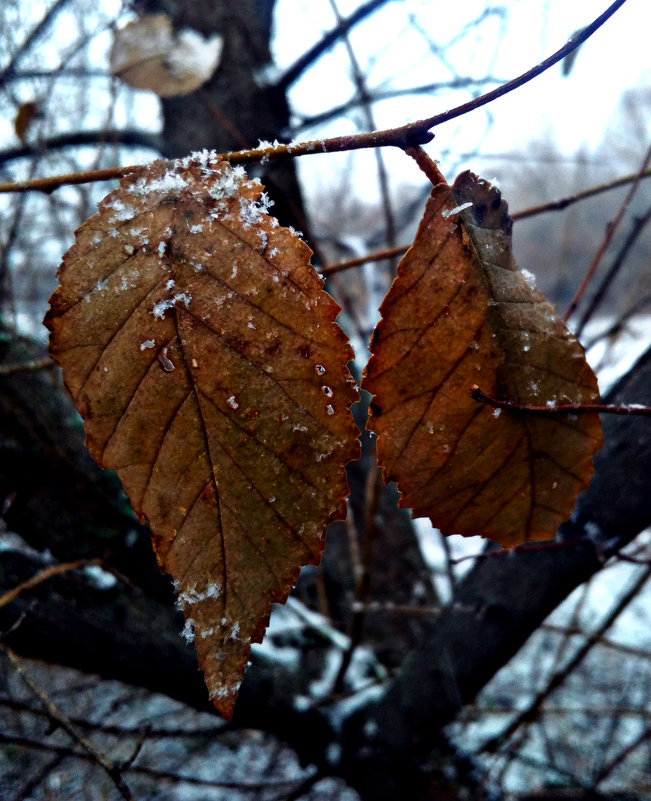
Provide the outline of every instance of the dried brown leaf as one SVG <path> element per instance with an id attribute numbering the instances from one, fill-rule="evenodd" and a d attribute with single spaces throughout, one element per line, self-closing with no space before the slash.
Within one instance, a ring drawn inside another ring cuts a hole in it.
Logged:
<path id="1" fill-rule="evenodd" d="M 571 512 L 578 492 L 589 482 L 594 454 L 601 445 L 600 421 L 596 412 L 575 417 L 547 416 L 501 410 L 475 402 L 469 396 L 471 385 L 479 385 L 487 395 L 524 404 L 583 403 L 598 401 L 597 381 L 585 360 L 583 350 L 527 275 L 517 269 L 511 251 L 511 222 L 506 205 L 495 188 L 466 171 L 449 187 L 445 182 L 434 187 L 414 243 L 399 265 L 398 275 L 382 305 L 382 319 L 375 332 L 363 387 L 374 395 L 369 428 L 378 434 L 378 457 L 386 479 L 397 481 L 402 505 L 412 507 L 414 516 L 427 516 L 442 532 L 487 536 L 507 546 L 551 537 Z"/>
<path id="2" fill-rule="evenodd" d="M 135 88 L 149 90 L 161 97 L 184 95 L 196 90 L 212 76 L 220 61 L 223 42 L 218 34 L 205 40 L 198 32 L 188 29 L 176 33 L 169 18 L 163 13 L 143 15 L 115 32 L 109 60 L 111 73 L 118 76 L 126 83 Z"/>
<path id="3" fill-rule="evenodd" d="M 325 524 L 346 514 L 345 463 L 358 455 L 358 444 L 349 406 L 358 398 L 346 366 L 353 353 L 335 320 L 340 308 L 322 289 L 322 281 L 309 263 L 310 250 L 295 234 L 266 213 L 261 184 L 247 181 L 242 168 L 209 161 L 205 154 L 174 163 L 159 161 L 128 177 L 100 204 L 100 212 L 81 226 L 60 270 L 60 288 L 53 294 L 47 318 L 52 356 L 60 363 L 67 386 L 85 421 L 87 443 L 98 464 L 117 471 L 136 512 L 149 524 L 159 562 L 175 581 L 212 699 L 222 715 L 230 717 L 252 644 L 263 637 L 273 601 L 284 602 L 302 564 L 320 562 Z"/>
<path id="4" fill-rule="evenodd" d="M 25 143 L 32 128 L 34 123 L 41 115 L 41 104 L 37 101 L 29 101 L 22 104 L 19 108 L 14 121 L 14 129 L 16 134 L 23 143 Z"/>

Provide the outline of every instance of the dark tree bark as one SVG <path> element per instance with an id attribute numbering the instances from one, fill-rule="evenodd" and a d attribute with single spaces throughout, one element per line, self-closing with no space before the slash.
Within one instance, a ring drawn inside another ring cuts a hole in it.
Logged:
<path id="1" fill-rule="evenodd" d="M 647 476 L 651 467 L 651 429 L 642 418 L 613 416 L 605 419 L 605 448 L 599 455 L 594 481 L 580 499 L 574 519 L 562 528 L 558 547 L 481 559 L 461 584 L 453 604 L 425 633 L 377 704 L 364 706 L 347 723 L 342 740 L 330 725 L 327 709 L 300 712 L 292 701 L 306 692 L 300 678 L 277 666 L 255 660 L 243 684 L 234 723 L 273 731 L 294 747 L 301 758 L 345 779 L 367 800 L 438 798 L 442 792 L 435 753 L 446 746 L 439 732 L 519 649 L 542 620 L 576 587 L 600 569 L 605 559 L 651 523 Z M 198 708 L 210 708 L 193 652 L 178 636 L 182 622 L 170 596 L 118 586 L 105 591 L 74 575 L 59 577 L 0 609 L 0 626 L 6 642 L 19 653 L 118 679 L 164 693 Z M 644 402 L 651 390 L 651 354 L 650 350 L 605 400 L 609 402 Z M 0 554 L 0 593 L 42 568 L 42 560 L 4 550 Z M 336 763 L 326 762 L 326 745 L 336 740 L 343 749 Z M 89 489 L 95 481 L 113 483 L 112 477 L 89 465 Z M 51 518 L 52 544 L 65 537 L 56 518 Z M 87 543 L 87 555 L 97 555 L 97 538 Z M 112 513 L 112 503 L 106 499 L 105 513 Z M 33 374 L 39 382 L 49 381 L 44 375 Z M 64 471 L 57 487 L 66 486 Z M 22 534 L 27 535 L 29 526 L 25 518 Z M 55 469 L 65 471 L 65 459 Z"/>
<path id="2" fill-rule="evenodd" d="M 275 0 L 239 0 L 235 2 L 215 2 L 211 0 L 199 0 L 189 3 L 178 0 L 144 0 L 138 7 L 144 12 L 166 12 L 176 29 L 191 28 L 208 37 L 216 33 L 223 37 L 223 50 L 220 63 L 213 77 L 196 91 L 188 95 L 162 99 L 164 125 L 161 138 L 163 155 L 169 158 L 182 157 L 193 151 L 206 149 L 224 152 L 255 147 L 260 140 L 287 140 L 290 120 L 285 88 L 276 86 L 267 76 L 272 65 L 270 47 Z M 263 171 L 253 167 L 249 172 L 260 177 L 274 203 L 274 213 L 283 225 L 293 225 L 311 240 L 293 160 L 287 160 L 267 165 Z"/>

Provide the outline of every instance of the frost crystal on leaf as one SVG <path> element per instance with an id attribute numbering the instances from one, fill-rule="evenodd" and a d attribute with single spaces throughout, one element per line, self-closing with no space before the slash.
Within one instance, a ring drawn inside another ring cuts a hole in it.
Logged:
<path id="1" fill-rule="evenodd" d="M 194 633 L 195 621 L 191 618 L 187 618 L 185 622 L 183 630 L 181 631 L 181 635 L 186 641 L 189 644 L 193 643 L 194 639 Z"/>
<path id="2" fill-rule="evenodd" d="M 157 302 L 152 310 L 152 313 L 155 318 L 162 319 L 165 317 L 165 312 L 169 309 L 174 307 L 178 301 L 182 301 L 185 305 L 186 309 L 189 305 L 191 300 L 191 296 L 185 292 L 175 295 L 173 298 L 164 300 Z"/>
<path id="3" fill-rule="evenodd" d="M 141 178 L 127 190 L 132 194 L 137 195 L 146 195 L 158 192 L 162 193 L 178 191 L 185 189 L 188 185 L 186 180 L 174 170 L 170 170 L 160 177 L 152 180 Z"/>
<path id="4" fill-rule="evenodd" d="M 472 206 L 474 204 L 471 202 L 468 202 L 461 204 L 450 210 L 444 210 L 441 212 L 441 216 L 446 219 L 453 215 L 458 213 Z"/>
<path id="5" fill-rule="evenodd" d="M 196 604 L 210 598 L 216 598 L 220 597 L 221 589 L 219 585 L 215 583 L 212 583 L 202 592 L 197 591 L 196 588 L 191 588 L 179 594 L 178 600 L 183 606 Z"/>
<path id="6" fill-rule="evenodd" d="M 125 221 L 131 219 L 135 216 L 136 212 L 132 207 L 126 206 L 123 202 L 116 198 L 111 203 L 107 204 L 107 208 L 110 208 L 114 210 L 113 219 L 117 221 Z"/>

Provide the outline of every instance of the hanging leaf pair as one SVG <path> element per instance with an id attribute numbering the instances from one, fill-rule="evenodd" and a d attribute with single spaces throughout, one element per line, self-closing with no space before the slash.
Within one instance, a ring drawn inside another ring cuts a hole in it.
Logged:
<path id="1" fill-rule="evenodd" d="M 349 409 L 359 396 L 346 367 L 353 354 L 335 319 L 340 310 L 309 263 L 310 248 L 267 213 L 268 202 L 260 184 L 247 179 L 243 170 L 203 153 L 175 163 L 159 161 L 128 176 L 81 228 L 59 271 L 60 282 L 45 321 L 50 331 L 50 351 L 84 420 L 88 447 L 99 465 L 117 470 L 136 513 L 149 525 L 160 566 L 173 577 L 211 697 L 221 715 L 230 718 L 252 643 L 262 639 L 273 603 L 285 601 L 302 565 L 319 563 L 326 524 L 346 515 L 346 463 L 358 457 L 357 433 Z M 588 479 L 600 439 L 597 415 L 549 420 L 493 410 L 469 399 L 470 385 L 522 402 L 594 401 L 597 387 L 580 347 L 512 262 L 508 212 L 495 189 L 466 173 L 453 186 L 435 186 L 418 234 L 383 305 L 363 386 L 374 394 L 370 427 L 378 433 L 378 453 L 387 480 L 397 480 L 403 502 L 447 532 L 481 533 L 507 544 L 552 536 Z"/>

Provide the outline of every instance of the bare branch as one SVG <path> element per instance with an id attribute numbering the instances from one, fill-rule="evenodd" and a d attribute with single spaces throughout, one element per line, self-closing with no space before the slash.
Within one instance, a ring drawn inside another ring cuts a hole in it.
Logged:
<path id="1" fill-rule="evenodd" d="M 505 83 L 504 81 L 494 77 L 476 78 L 462 76 L 447 81 L 435 82 L 413 87 L 384 90 L 377 89 L 367 91 L 368 102 L 374 103 L 399 97 L 427 94 L 434 94 L 443 90 L 453 90 Z M 357 94 L 349 100 L 337 106 L 315 115 L 302 117 L 294 130 L 299 130 L 321 125 L 342 116 L 348 112 L 359 107 L 363 102 Z"/>
<path id="2" fill-rule="evenodd" d="M 615 769 L 639 747 L 647 740 L 651 738 L 651 725 L 641 732 L 641 734 L 633 740 L 618 753 L 613 759 L 604 765 L 595 777 L 591 785 L 586 789 L 586 793 L 593 791 L 606 779 L 610 776 Z"/>
<path id="3" fill-rule="evenodd" d="M 627 255 L 651 219 L 651 206 L 643 215 L 634 218 L 631 228 L 614 259 L 609 269 L 600 284 L 581 318 L 576 330 L 576 336 L 580 337 L 586 325 L 602 302 L 615 278 L 621 269 Z"/>
<path id="4" fill-rule="evenodd" d="M 483 95 L 445 112 L 395 128 L 297 143 L 283 144 L 215 155 L 215 159 L 222 158 L 234 163 L 238 163 L 325 153 L 391 146 L 403 149 L 429 143 L 433 137 L 431 129 L 483 106 L 527 83 L 557 63 L 582 44 L 597 30 L 623 5 L 626 0 L 616 0 L 602 14 L 548 58 L 510 81 Z M 113 174 L 100 178 L 94 173 L 79 174 L 73 182 L 82 183 L 98 180 L 104 180 L 108 177 L 116 178 L 136 170 L 136 165 L 129 168 L 116 168 Z M 0 192 L 25 191 L 32 189 L 43 189 L 43 184 L 36 186 L 27 182 L 0 183 Z M 71 183 L 68 176 L 49 178 L 48 191 L 66 183 Z"/>
<path id="5" fill-rule="evenodd" d="M 133 797 L 122 776 L 120 768 L 113 764 L 106 756 L 96 749 L 92 742 L 88 739 L 52 701 L 47 694 L 25 670 L 17 656 L 11 649 L 5 646 L 5 650 L 14 667 L 30 690 L 39 698 L 51 720 L 63 728 L 75 742 L 83 748 L 93 762 L 102 767 L 112 780 L 125 801 L 134 801 Z"/>
<path id="6" fill-rule="evenodd" d="M 638 594 L 651 576 L 651 565 L 639 574 L 636 579 L 605 618 L 600 626 L 587 638 L 585 642 L 563 668 L 553 674 L 543 689 L 538 692 L 528 707 L 519 714 L 503 731 L 487 740 L 481 748 L 480 752 L 494 752 L 504 743 L 524 724 L 531 722 L 535 717 L 544 702 L 555 689 L 561 685 L 583 660 Z"/>
<path id="7" fill-rule="evenodd" d="M 13 601 L 23 592 L 27 591 L 50 579 L 55 576 L 65 573 L 89 567 L 99 567 L 110 573 L 121 582 L 130 587 L 133 588 L 132 582 L 113 567 L 102 560 L 97 558 L 93 559 L 83 559 L 65 563 L 61 563 L 48 568 L 43 569 L 36 574 L 0 596 L 0 608 Z"/>
<path id="8" fill-rule="evenodd" d="M 584 278 L 576 292 L 567 311 L 564 319 L 567 321 L 574 312 L 605 251 L 637 190 L 641 180 L 642 176 L 648 168 L 651 161 L 651 146 L 650 144 L 637 176 L 630 188 L 622 204 L 614 221 L 609 225 L 605 236 Z"/>
<path id="9" fill-rule="evenodd" d="M 12 57 L 8 64 L 0 73 L 0 87 L 15 72 L 17 64 L 24 55 L 28 52 L 32 45 L 43 33 L 61 10 L 71 0 L 57 0 L 45 14 L 41 20 L 32 30 L 28 35 L 18 50 Z"/>
<path id="10" fill-rule="evenodd" d="M 54 362 L 48 358 L 49 359 L 38 360 L 34 360 L 27 362 L 15 364 L 10 364 L 0 365 L 0 376 L 7 376 L 25 372 L 34 372 L 47 369 L 54 369 L 56 366 Z"/>
<path id="11" fill-rule="evenodd" d="M 127 146 L 147 148 L 160 152 L 162 147 L 160 137 L 147 131 L 137 130 L 98 130 L 94 131 L 73 132 L 57 135 L 33 144 L 26 144 L 16 147 L 9 148 L 0 151 L 0 165 L 22 158 L 38 155 L 66 148 L 109 143 Z"/>
<path id="12" fill-rule="evenodd" d="M 285 91 L 314 63 L 342 37 L 346 35 L 351 29 L 391 0 L 369 0 L 348 17 L 341 21 L 318 42 L 298 59 L 284 74 L 276 83 L 276 88 Z"/>
<path id="13" fill-rule="evenodd" d="M 646 178 L 651 177 L 651 169 L 647 169 L 643 173 L 638 172 L 619 178 L 610 182 L 598 185 L 555 201 L 552 201 L 517 212 L 511 215 L 514 220 L 520 220 L 550 211 L 562 210 L 575 203 L 613 189 L 618 188 L 641 178 Z"/>
<path id="14" fill-rule="evenodd" d="M 563 210 L 573 204 L 610 190 L 618 188 L 634 181 L 639 177 L 646 178 L 651 176 L 651 169 L 646 171 L 641 175 L 637 172 L 606 183 L 595 186 L 573 195 L 515 212 L 511 216 L 514 221 L 525 219 L 545 212 Z M 340 262 L 320 268 L 322 274 L 327 275 L 362 265 L 367 262 L 378 261 L 404 254 L 410 246 L 406 244 L 368 254 L 364 256 Z"/>
<path id="15" fill-rule="evenodd" d="M 156 779 L 188 784 L 196 786 L 211 787 L 257 793 L 269 787 L 283 787 L 291 789 L 304 779 L 267 779 L 257 782 L 233 781 L 222 781 L 203 779 L 197 776 L 191 776 L 146 766 L 131 765 L 128 769 L 129 773 L 148 776 Z M 18 735 L 13 735 L 0 731 L 0 743 L 4 743 L 52 753 L 65 757 L 72 757 L 88 762 L 95 763 L 93 756 L 85 752 L 57 745 Z"/>

